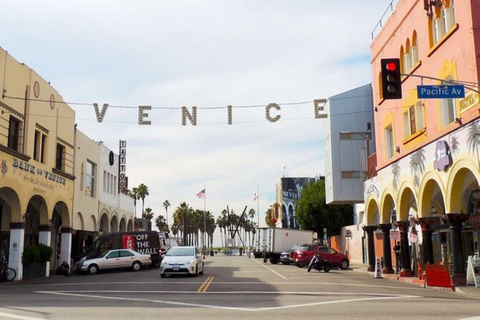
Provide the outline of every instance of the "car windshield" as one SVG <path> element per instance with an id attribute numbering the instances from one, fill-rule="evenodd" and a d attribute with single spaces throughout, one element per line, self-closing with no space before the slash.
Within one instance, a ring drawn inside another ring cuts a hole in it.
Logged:
<path id="1" fill-rule="evenodd" d="M 176 248 L 171 248 L 166 254 L 166 256 L 194 256 L 194 252 L 195 252 L 194 248 L 190 248 L 174 247 Z"/>

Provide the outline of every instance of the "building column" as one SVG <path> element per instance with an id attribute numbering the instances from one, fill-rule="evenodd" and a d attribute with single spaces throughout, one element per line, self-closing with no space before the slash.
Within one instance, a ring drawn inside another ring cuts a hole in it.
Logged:
<path id="1" fill-rule="evenodd" d="M 47 246 L 51 247 L 51 229 L 50 225 L 40 225 L 39 228 L 39 243 Z M 50 275 L 50 268 L 51 262 L 47 260 L 46 265 L 46 272 L 45 277 L 49 277 Z"/>
<path id="2" fill-rule="evenodd" d="M 446 221 L 452 226 L 448 227 L 452 230 L 451 235 L 452 259 L 453 273 L 452 277 L 452 281 L 454 285 L 466 285 L 465 265 L 465 261 L 463 261 L 463 252 L 461 232 L 462 228 L 462 223 L 468 220 L 468 215 L 464 214 L 450 214 L 452 213 L 444 215 L 442 218 Z"/>
<path id="3" fill-rule="evenodd" d="M 11 223 L 10 226 L 9 254 L 8 261 L 8 266 L 16 270 L 17 274 L 15 281 L 22 280 L 23 278 L 23 271 L 22 256 L 24 249 L 25 223 Z"/>
<path id="4" fill-rule="evenodd" d="M 422 232 L 422 238 L 423 262 L 422 260 L 423 265 L 433 264 L 434 260 L 434 257 L 432 241 L 432 231 L 431 227 L 435 222 L 437 218 L 418 218 L 417 221 L 420 224 Z"/>
<path id="5" fill-rule="evenodd" d="M 367 270 L 374 273 L 376 264 L 375 257 L 374 233 L 378 227 L 376 226 L 364 226 L 363 229 L 367 234 L 367 244 L 368 266 Z"/>
<path id="6" fill-rule="evenodd" d="M 400 232 L 401 254 L 401 269 L 399 275 L 401 277 L 411 277 L 415 275 L 411 269 L 410 256 L 408 240 L 408 230 L 410 225 L 410 221 L 397 221 L 396 223 L 399 228 Z"/>
<path id="7" fill-rule="evenodd" d="M 390 234 L 391 224 L 380 224 L 379 227 L 381 230 L 383 234 L 383 247 L 384 263 L 384 267 L 381 271 L 385 274 L 393 274 L 394 270 L 392 266 L 392 254 L 391 247 Z"/>
<path id="8" fill-rule="evenodd" d="M 61 240 L 61 249 L 60 258 L 61 262 L 59 263 L 63 263 L 63 261 L 66 261 L 71 267 L 73 262 L 71 260 L 72 237 L 72 235 L 73 229 L 71 228 L 66 227 L 62 227 Z"/>

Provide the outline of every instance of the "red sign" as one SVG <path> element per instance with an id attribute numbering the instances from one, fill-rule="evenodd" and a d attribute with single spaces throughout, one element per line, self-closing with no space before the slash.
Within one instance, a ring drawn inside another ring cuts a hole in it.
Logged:
<path id="1" fill-rule="evenodd" d="M 126 249 L 130 249 L 135 250 L 135 246 L 134 235 L 124 235 L 122 236 L 123 244 L 123 248 Z"/>
<path id="2" fill-rule="evenodd" d="M 426 264 L 426 281 L 428 286 L 441 287 L 452 287 L 452 285 L 448 268 L 446 265 L 440 265 Z"/>

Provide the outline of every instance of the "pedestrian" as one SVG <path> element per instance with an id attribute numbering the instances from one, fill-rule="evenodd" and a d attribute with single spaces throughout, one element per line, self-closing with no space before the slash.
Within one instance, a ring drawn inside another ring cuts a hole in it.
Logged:
<path id="1" fill-rule="evenodd" d="M 400 241 L 397 241 L 396 245 L 394 246 L 393 250 L 395 254 L 396 260 L 396 273 L 398 274 L 400 270 L 401 260 L 401 248 Z"/>
<path id="2" fill-rule="evenodd" d="M 63 275 L 68 276 L 70 273 L 70 269 L 69 265 L 66 261 L 62 261 L 64 262 L 57 268 L 56 274 L 59 275 Z"/>

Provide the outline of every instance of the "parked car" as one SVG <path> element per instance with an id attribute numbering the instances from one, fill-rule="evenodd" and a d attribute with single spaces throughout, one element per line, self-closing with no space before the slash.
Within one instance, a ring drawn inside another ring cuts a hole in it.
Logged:
<path id="1" fill-rule="evenodd" d="M 313 257 L 314 253 L 314 251 L 316 251 L 319 246 L 318 245 L 310 244 L 303 244 L 298 247 L 295 251 L 293 260 L 295 265 L 302 268 L 307 265 L 309 264 L 309 263 Z"/>
<path id="2" fill-rule="evenodd" d="M 294 263 L 294 255 L 295 251 L 301 246 L 299 244 L 295 244 L 290 251 L 290 263 Z"/>
<path id="3" fill-rule="evenodd" d="M 130 249 L 116 249 L 105 251 L 100 257 L 94 258 L 83 257 L 77 264 L 77 270 L 91 274 L 95 274 L 102 270 L 111 269 L 130 268 L 135 271 L 138 271 L 145 267 L 153 265 L 152 264 L 151 254 L 142 254 Z"/>
<path id="4" fill-rule="evenodd" d="M 291 250 L 287 250 L 289 251 L 285 251 L 281 253 L 280 257 L 280 261 L 282 264 L 289 265 L 290 263 L 290 254 Z"/>
<path id="5" fill-rule="evenodd" d="M 339 267 L 342 269 L 347 269 L 349 266 L 349 260 L 348 256 L 345 255 L 328 246 L 319 246 L 316 251 L 316 255 L 317 254 L 322 258 L 330 261 L 334 267 Z"/>
<path id="6" fill-rule="evenodd" d="M 181 274 L 193 275 L 204 274 L 204 266 L 203 255 L 199 252 L 198 248 L 191 246 L 180 246 L 170 248 L 164 256 L 161 263 L 160 268 L 160 274 L 163 279 L 166 275 Z"/>

